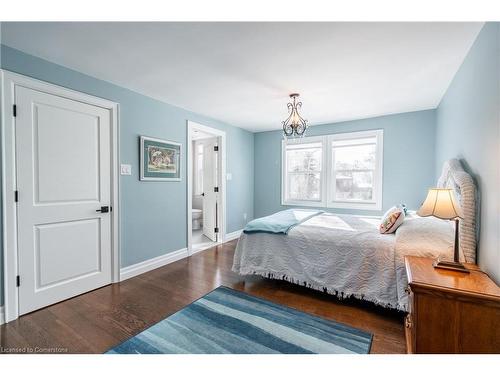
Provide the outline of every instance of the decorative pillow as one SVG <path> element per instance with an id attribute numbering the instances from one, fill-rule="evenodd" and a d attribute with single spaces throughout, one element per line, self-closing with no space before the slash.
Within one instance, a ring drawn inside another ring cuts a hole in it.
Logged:
<path id="1" fill-rule="evenodd" d="M 400 206 L 395 206 L 391 208 L 386 212 L 382 218 L 379 228 L 380 233 L 387 234 L 394 233 L 399 226 L 403 223 L 405 216 L 406 207 L 403 205 L 398 205 Z"/>
<path id="2" fill-rule="evenodd" d="M 397 207 L 401 207 L 403 209 L 405 216 L 408 214 L 408 210 L 405 204 L 401 204 Z"/>

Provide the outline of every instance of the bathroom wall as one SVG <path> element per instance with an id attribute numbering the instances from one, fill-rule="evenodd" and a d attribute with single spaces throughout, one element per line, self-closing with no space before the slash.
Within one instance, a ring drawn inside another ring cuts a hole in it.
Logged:
<path id="1" fill-rule="evenodd" d="M 203 203 L 203 197 L 200 195 L 196 195 L 194 186 L 195 187 L 197 183 L 197 175 L 195 165 L 196 167 L 196 149 L 198 142 L 199 141 L 192 141 L 192 150 L 193 170 L 192 168 L 193 175 L 192 177 L 193 185 L 192 208 L 197 209 L 202 209 Z"/>

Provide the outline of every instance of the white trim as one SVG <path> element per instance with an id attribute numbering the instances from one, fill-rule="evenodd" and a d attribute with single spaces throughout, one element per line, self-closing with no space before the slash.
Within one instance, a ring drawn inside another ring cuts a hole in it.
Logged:
<path id="1" fill-rule="evenodd" d="M 12 107 L 14 103 L 16 86 L 21 86 L 107 109 L 111 111 L 112 130 L 111 181 L 112 187 L 111 195 L 112 213 L 111 217 L 112 225 L 112 282 L 118 282 L 120 277 L 119 242 L 120 221 L 119 215 L 119 107 L 117 103 L 31 78 L 4 70 L 0 70 L 1 78 L 1 91 L 2 109 L 1 128 L 2 162 L 2 199 L 3 203 L 2 216 L 3 221 L 4 277 L 4 298 L 5 320 L 8 322 L 18 318 L 18 289 L 14 283 L 18 272 L 17 255 L 17 227 L 16 205 L 14 201 L 14 193 L 16 189 L 15 166 L 15 119 L 12 115 Z"/>
<path id="2" fill-rule="evenodd" d="M 6 324 L 5 323 L 5 319 L 4 306 L 0 306 L 0 325 Z"/>
<path id="3" fill-rule="evenodd" d="M 236 231 L 226 234 L 226 237 L 225 242 L 228 242 L 239 238 L 243 232 L 243 230 L 239 230 L 237 231 Z"/>
<path id="4" fill-rule="evenodd" d="M 221 244 L 222 243 L 216 242 L 205 242 L 207 243 L 197 244 L 193 245 L 190 252 L 189 256 L 192 256 L 198 253 L 209 249 L 217 246 Z"/>
<path id="5" fill-rule="evenodd" d="M 192 176 L 193 171 L 192 154 L 192 143 L 193 139 L 192 134 L 195 129 L 215 136 L 219 138 L 218 147 L 219 145 L 219 169 L 221 172 L 218 177 L 218 182 L 221 199 L 221 207 L 218 211 L 218 221 L 219 231 L 218 241 L 211 244 L 208 248 L 225 242 L 226 232 L 226 160 L 227 156 L 226 145 L 226 132 L 218 129 L 213 128 L 188 120 L 187 123 L 187 145 L 186 150 L 187 172 L 186 180 L 187 184 L 187 247 L 189 255 L 193 255 L 192 236 Z M 196 250 L 202 251 L 205 247 Z"/>
<path id="6" fill-rule="evenodd" d="M 188 253 L 187 248 L 183 248 L 160 256 L 137 263 L 126 267 L 123 267 L 120 271 L 120 276 L 121 282 L 128 279 L 150 271 L 182 259 L 188 257 Z"/>
<path id="7" fill-rule="evenodd" d="M 111 164 L 112 191 L 111 198 L 112 209 L 111 213 L 112 237 L 112 283 L 116 283 L 120 281 L 120 233 L 121 229 L 120 212 L 120 193 L 121 189 L 120 180 L 120 128 L 119 123 L 120 111 L 120 107 L 118 103 L 109 102 L 113 106 L 111 110 L 112 124 L 112 135 L 111 139 L 112 143 Z"/>
<path id="8" fill-rule="evenodd" d="M 188 254 L 188 249 L 186 248 L 181 249 L 150 259 L 125 267 L 120 270 L 120 275 L 121 281 L 123 281 L 174 262 L 191 256 L 219 245 L 218 243 L 211 243 L 206 246 L 198 248 L 192 250 L 191 254 Z M 224 243 L 238 238 L 244 230 L 239 230 L 228 234 L 227 233 Z"/>
<path id="9" fill-rule="evenodd" d="M 340 133 L 321 136 L 307 137 L 295 139 L 287 139 L 282 141 L 282 159 L 281 182 L 281 205 L 336 208 L 367 210 L 381 210 L 383 201 L 383 129 L 374 130 Z M 351 139 L 373 137 L 374 135 L 377 139 L 377 153 L 374 180 L 374 193 L 375 199 L 371 202 L 333 201 L 334 192 L 329 187 L 334 186 L 333 164 L 331 148 L 334 140 Z M 286 172 L 286 146 L 290 144 L 301 144 L 314 143 L 317 142 L 322 142 L 323 151 L 322 156 L 321 183 L 321 199 L 316 201 L 296 200 L 286 200 L 287 193 Z"/>
<path id="10" fill-rule="evenodd" d="M 217 246 L 223 244 L 221 243 L 226 243 L 235 239 L 239 238 L 243 230 L 237 230 L 239 231 L 232 232 L 225 235 L 225 237 L 224 241 L 216 243 L 212 242 L 208 242 L 201 244 L 195 244 L 192 248 L 190 256 L 194 255 L 200 252 Z"/>
<path id="11" fill-rule="evenodd" d="M 140 136 L 140 167 L 139 165 L 140 173 L 140 181 L 156 181 L 167 182 L 182 181 L 182 144 L 174 141 L 166 140 L 152 137 L 144 136 Z M 179 147 L 179 177 L 144 177 L 144 141 L 151 141 L 160 143 L 171 144 Z"/>

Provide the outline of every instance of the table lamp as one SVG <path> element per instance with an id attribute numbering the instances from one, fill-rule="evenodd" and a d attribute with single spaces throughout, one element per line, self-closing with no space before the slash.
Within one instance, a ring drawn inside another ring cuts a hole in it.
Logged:
<path id="1" fill-rule="evenodd" d="M 417 212 L 418 216 L 433 216 L 442 219 L 455 221 L 454 259 L 451 261 L 439 260 L 439 258 L 434 262 L 433 266 L 436 268 L 440 268 L 469 273 L 469 270 L 459 261 L 459 219 L 463 217 L 463 212 L 455 197 L 454 191 L 451 189 L 447 189 L 431 188 L 424 202 Z"/>

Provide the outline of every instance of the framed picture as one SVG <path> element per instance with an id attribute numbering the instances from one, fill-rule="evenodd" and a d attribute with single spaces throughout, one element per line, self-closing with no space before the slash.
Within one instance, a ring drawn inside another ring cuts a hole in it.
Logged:
<path id="1" fill-rule="evenodd" d="M 140 138 L 141 161 L 140 172 L 140 181 L 181 181 L 181 144 L 176 142 L 143 136 L 142 136 Z"/>

